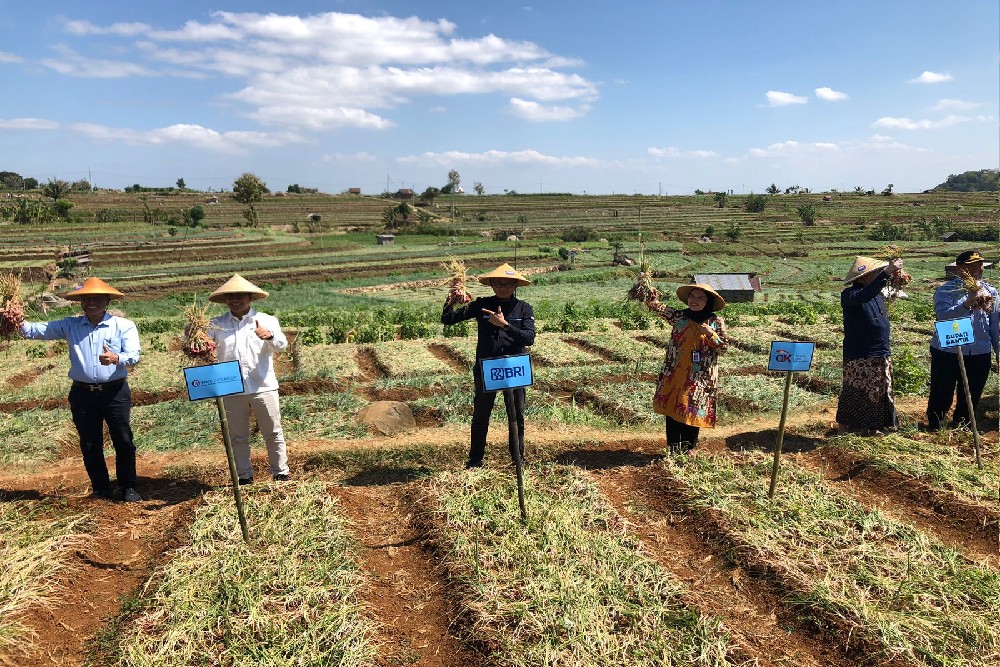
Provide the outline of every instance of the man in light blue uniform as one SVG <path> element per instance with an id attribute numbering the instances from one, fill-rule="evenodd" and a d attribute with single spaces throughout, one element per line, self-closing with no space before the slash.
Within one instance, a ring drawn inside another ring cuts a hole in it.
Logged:
<path id="1" fill-rule="evenodd" d="M 69 345 L 70 368 L 68 375 L 72 382 L 68 398 L 74 423 L 79 434 L 82 457 L 91 482 L 94 497 L 109 499 L 115 498 L 104 456 L 103 426 L 106 421 L 116 455 L 116 479 L 122 499 L 129 503 L 142 500 L 137 491 L 136 454 L 130 422 L 131 396 L 127 381 L 128 367 L 138 363 L 140 356 L 140 341 L 136 325 L 131 320 L 106 313 L 110 299 L 124 295 L 97 277 L 91 277 L 79 288 L 66 295 L 66 299 L 80 302 L 84 314 L 46 323 L 23 323 L 22 332 L 24 338 L 42 340 L 65 339 Z"/>
<path id="2" fill-rule="evenodd" d="M 1000 334 L 998 330 L 998 308 L 1000 304 L 997 289 L 981 279 L 984 267 L 989 265 L 978 251 L 970 250 L 959 254 L 953 266 L 955 272 L 962 272 L 976 281 L 976 289 L 967 289 L 960 275 L 935 290 L 934 301 L 937 320 L 947 320 L 971 317 L 974 334 L 974 341 L 961 347 L 973 408 L 978 404 L 986 384 L 991 366 L 991 352 L 1000 359 Z M 968 407 L 961 384 L 957 353 L 959 347 L 941 348 L 936 336 L 931 339 L 931 366 L 930 389 L 927 408 L 928 431 L 937 431 L 945 422 L 952 403 L 957 403 L 949 426 L 956 427 L 970 422 Z M 982 308 L 984 300 L 987 296 L 988 307 Z"/>

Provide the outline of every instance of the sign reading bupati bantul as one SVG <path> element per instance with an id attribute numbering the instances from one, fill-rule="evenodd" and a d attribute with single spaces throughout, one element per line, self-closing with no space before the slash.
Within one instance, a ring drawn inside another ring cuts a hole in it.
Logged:
<path id="1" fill-rule="evenodd" d="M 952 320 L 940 321 L 936 322 L 935 325 L 939 343 L 942 348 L 947 348 L 970 344 L 974 341 L 974 333 L 971 316 Z"/>

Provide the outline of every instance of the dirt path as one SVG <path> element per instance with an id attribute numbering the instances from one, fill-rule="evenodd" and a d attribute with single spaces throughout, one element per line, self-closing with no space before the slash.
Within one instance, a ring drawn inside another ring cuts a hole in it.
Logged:
<path id="1" fill-rule="evenodd" d="M 484 664 L 480 655 L 467 648 L 452 632 L 451 608 L 444 592 L 444 582 L 436 571 L 433 557 L 424 548 L 425 536 L 414 526 L 411 496 L 414 484 L 361 485 L 333 488 L 342 510 L 352 523 L 354 531 L 363 548 L 362 557 L 364 567 L 371 577 L 364 603 L 374 613 L 382 629 L 380 640 L 382 647 L 378 665 L 415 665 L 421 667 L 475 667 Z"/>

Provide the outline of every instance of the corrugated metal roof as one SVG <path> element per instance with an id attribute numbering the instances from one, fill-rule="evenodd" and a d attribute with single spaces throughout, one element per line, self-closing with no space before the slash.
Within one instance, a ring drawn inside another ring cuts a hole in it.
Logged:
<path id="1" fill-rule="evenodd" d="M 750 281 L 750 276 L 747 274 L 694 274 L 694 282 L 708 285 L 717 291 L 727 290 L 745 290 L 754 291 L 754 288 Z"/>

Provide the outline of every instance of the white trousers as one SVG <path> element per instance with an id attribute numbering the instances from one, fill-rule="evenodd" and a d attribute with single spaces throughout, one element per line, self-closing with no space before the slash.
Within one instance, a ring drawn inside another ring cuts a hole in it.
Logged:
<path id="1" fill-rule="evenodd" d="M 281 422 L 277 389 L 250 395 L 243 394 L 226 396 L 223 399 L 238 476 L 242 479 L 253 478 L 253 469 L 251 465 L 250 428 L 250 414 L 254 415 L 267 448 L 271 475 L 288 474 L 286 449 Z"/>

